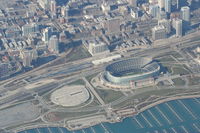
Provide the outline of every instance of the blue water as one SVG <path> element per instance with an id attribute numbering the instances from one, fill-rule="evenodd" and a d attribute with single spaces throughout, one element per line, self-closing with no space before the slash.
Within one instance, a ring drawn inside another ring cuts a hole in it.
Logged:
<path id="1" fill-rule="evenodd" d="M 91 128 L 84 129 L 77 131 L 68 131 L 67 129 L 59 127 L 54 127 L 42 128 L 32 129 L 20 132 L 18 133 L 157 133 L 200 133 L 200 98 L 190 98 L 192 99 L 187 99 L 171 101 L 164 103 L 161 104 L 144 111 L 144 112 L 140 113 L 136 116 L 130 117 L 123 120 L 123 122 L 111 124 L 112 123 L 102 123 L 98 125 L 90 127 Z"/>

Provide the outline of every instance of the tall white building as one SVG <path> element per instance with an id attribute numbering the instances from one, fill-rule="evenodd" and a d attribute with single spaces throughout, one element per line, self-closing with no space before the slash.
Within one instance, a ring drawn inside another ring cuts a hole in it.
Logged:
<path id="1" fill-rule="evenodd" d="M 43 36 L 42 39 L 45 43 L 49 43 L 48 42 L 51 36 L 52 32 L 52 31 L 51 27 L 47 27 L 43 32 Z"/>
<path id="2" fill-rule="evenodd" d="M 167 33 L 169 34 L 171 31 L 171 25 L 170 21 L 166 19 L 163 19 L 158 21 L 158 25 L 163 25 L 165 28 Z"/>
<path id="3" fill-rule="evenodd" d="M 69 7 L 67 6 L 62 6 L 61 9 L 61 13 L 62 17 L 67 17 L 68 15 Z"/>
<path id="4" fill-rule="evenodd" d="M 156 18 L 158 18 L 160 15 L 160 8 L 157 4 L 155 5 L 150 5 L 149 8 L 149 14 Z"/>
<path id="5" fill-rule="evenodd" d="M 165 0 L 165 10 L 167 13 L 171 13 L 171 0 Z"/>
<path id="6" fill-rule="evenodd" d="M 137 8 L 131 8 L 131 13 L 130 13 L 132 18 L 137 19 L 139 15 L 138 12 Z"/>
<path id="7" fill-rule="evenodd" d="M 48 47 L 49 51 L 57 54 L 59 53 L 59 41 L 57 36 L 56 35 L 52 35 L 54 36 L 51 36 L 49 40 Z"/>
<path id="8" fill-rule="evenodd" d="M 107 45 L 103 42 L 101 42 L 94 40 L 90 40 L 89 43 L 88 51 L 89 51 L 91 55 L 96 55 L 109 52 Z"/>
<path id="9" fill-rule="evenodd" d="M 160 8 L 164 8 L 165 6 L 165 0 L 158 0 L 158 4 Z"/>
<path id="10" fill-rule="evenodd" d="M 176 18 L 175 23 L 176 37 L 181 37 L 183 33 L 182 34 L 183 29 L 182 31 L 183 27 L 182 20 L 181 19 L 177 19 Z"/>
<path id="11" fill-rule="evenodd" d="M 176 0 L 176 4 L 178 10 L 179 8 L 179 0 Z"/>
<path id="12" fill-rule="evenodd" d="M 38 4 L 44 9 L 48 9 L 49 7 L 49 0 L 38 0 Z"/>
<path id="13" fill-rule="evenodd" d="M 187 6 L 185 6 L 181 8 L 181 14 L 182 20 L 186 21 L 187 22 L 191 21 L 190 20 L 190 8 Z"/>
<path id="14" fill-rule="evenodd" d="M 166 28 L 162 25 L 157 25 L 159 26 L 155 26 L 152 30 L 152 36 L 153 40 L 157 40 L 164 39 L 167 37 Z"/>
<path id="15" fill-rule="evenodd" d="M 130 5 L 134 7 L 137 7 L 137 0 L 127 0 Z"/>
<path id="16" fill-rule="evenodd" d="M 30 49 L 32 48 L 28 49 L 30 48 L 22 50 L 20 52 L 20 56 L 22 60 L 23 66 L 26 67 L 30 67 L 32 66 L 31 62 L 32 64 L 32 61 L 37 59 L 38 57 L 37 51 L 34 49 Z"/>
<path id="17" fill-rule="evenodd" d="M 167 19 L 167 13 L 164 11 L 160 11 L 159 17 L 158 18 L 159 20 L 166 19 Z"/>
<path id="18" fill-rule="evenodd" d="M 109 12 L 111 10 L 110 5 L 106 2 L 104 0 L 101 6 L 102 11 L 105 13 Z"/>
<path id="19" fill-rule="evenodd" d="M 149 0 L 149 3 L 152 4 L 158 4 L 158 0 Z"/>
<path id="20" fill-rule="evenodd" d="M 23 36 L 27 36 L 32 33 L 40 31 L 39 30 L 39 26 L 37 24 L 33 23 L 29 24 L 27 24 L 23 26 L 22 27 L 22 34 Z"/>
<path id="21" fill-rule="evenodd" d="M 56 1 L 54 0 L 50 0 L 50 9 L 52 16 L 56 16 L 56 9 L 57 11 L 56 6 Z"/>

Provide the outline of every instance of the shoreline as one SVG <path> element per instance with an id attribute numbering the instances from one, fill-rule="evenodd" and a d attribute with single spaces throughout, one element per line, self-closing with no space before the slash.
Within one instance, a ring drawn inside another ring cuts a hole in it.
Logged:
<path id="1" fill-rule="evenodd" d="M 43 125 L 44 124 L 37 126 L 33 125 L 33 126 L 22 127 L 21 129 L 14 129 L 15 133 L 16 133 L 30 129 L 46 127 L 58 127 L 65 128 L 69 131 L 73 131 L 80 130 L 86 128 L 87 128 L 103 123 L 112 123 L 123 122 L 124 119 L 128 118 L 143 112 L 144 111 L 160 104 L 171 101 L 175 100 L 186 99 L 195 98 L 199 98 L 200 96 L 200 95 L 191 95 L 187 96 L 182 96 L 170 97 L 160 100 L 159 100 L 156 102 L 148 105 L 144 107 L 139 110 L 135 110 L 134 112 L 130 112 L 126 114 L 124 114 L 119 117 L 118 118 L 120 119 L 112 120 L 107 119 L 100 121 L 91 121 L 90 125 L 80 126 L 75 128 L 71 128 L 71 127 L 64 125 L 66 126 L 55 124 L 45 124 Z M 118 110 L 115 112 L 120 111 L 124 111 L 127 109 L 122 109 L 124 110 Z M 89 118 L 97 117 L 98 116 L 94 116 L 92 117 L 92 116 Z M 76 120 L 72 120 L 75 121 L 79 119 L 74 119 Z M 134 109 L 132 108 L 127 108 L 130 109 Z M 87 119 L 88 119 L 88 117 L 84 118 Z M 69 120 L 68 122 L 70 122 Z"/>

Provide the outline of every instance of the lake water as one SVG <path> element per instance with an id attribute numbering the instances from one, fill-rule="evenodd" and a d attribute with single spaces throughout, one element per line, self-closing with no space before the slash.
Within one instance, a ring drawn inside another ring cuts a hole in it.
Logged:
<path id="1" fill-rule="evenodd" d="M 135 116 L 124 119 L 122 122 L 112 124 L 108 123 L 102 123 L 98 125 L 89 128 L 76 131 L 68 131 L 67 129 L 59 127 L 54 127 L 42 128 L 32 129 L 20 132 L 18 133 L 200 133 L 200 98 L 190 98 L 192 99 L 187 99 L 171 101 L 164 103 L 160 104 L 145 111 Z"/>

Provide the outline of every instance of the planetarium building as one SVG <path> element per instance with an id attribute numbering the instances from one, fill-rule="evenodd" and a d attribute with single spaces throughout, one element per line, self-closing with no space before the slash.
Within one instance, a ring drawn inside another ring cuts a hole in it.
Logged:
<path id="1" fill-rule="evenodd" d="M 104 75 L 103 73 L 104 80 L 112 84 L 119 85 L 125 85 L 135 82 L 150 79 L 152 79 L 159 75 L 160 71 L 160 65 L 156 62 L 149 58 L 132 58 L 134 59 L 129 59 L 121 61 L 116 62 L 107 66 Z"/>

